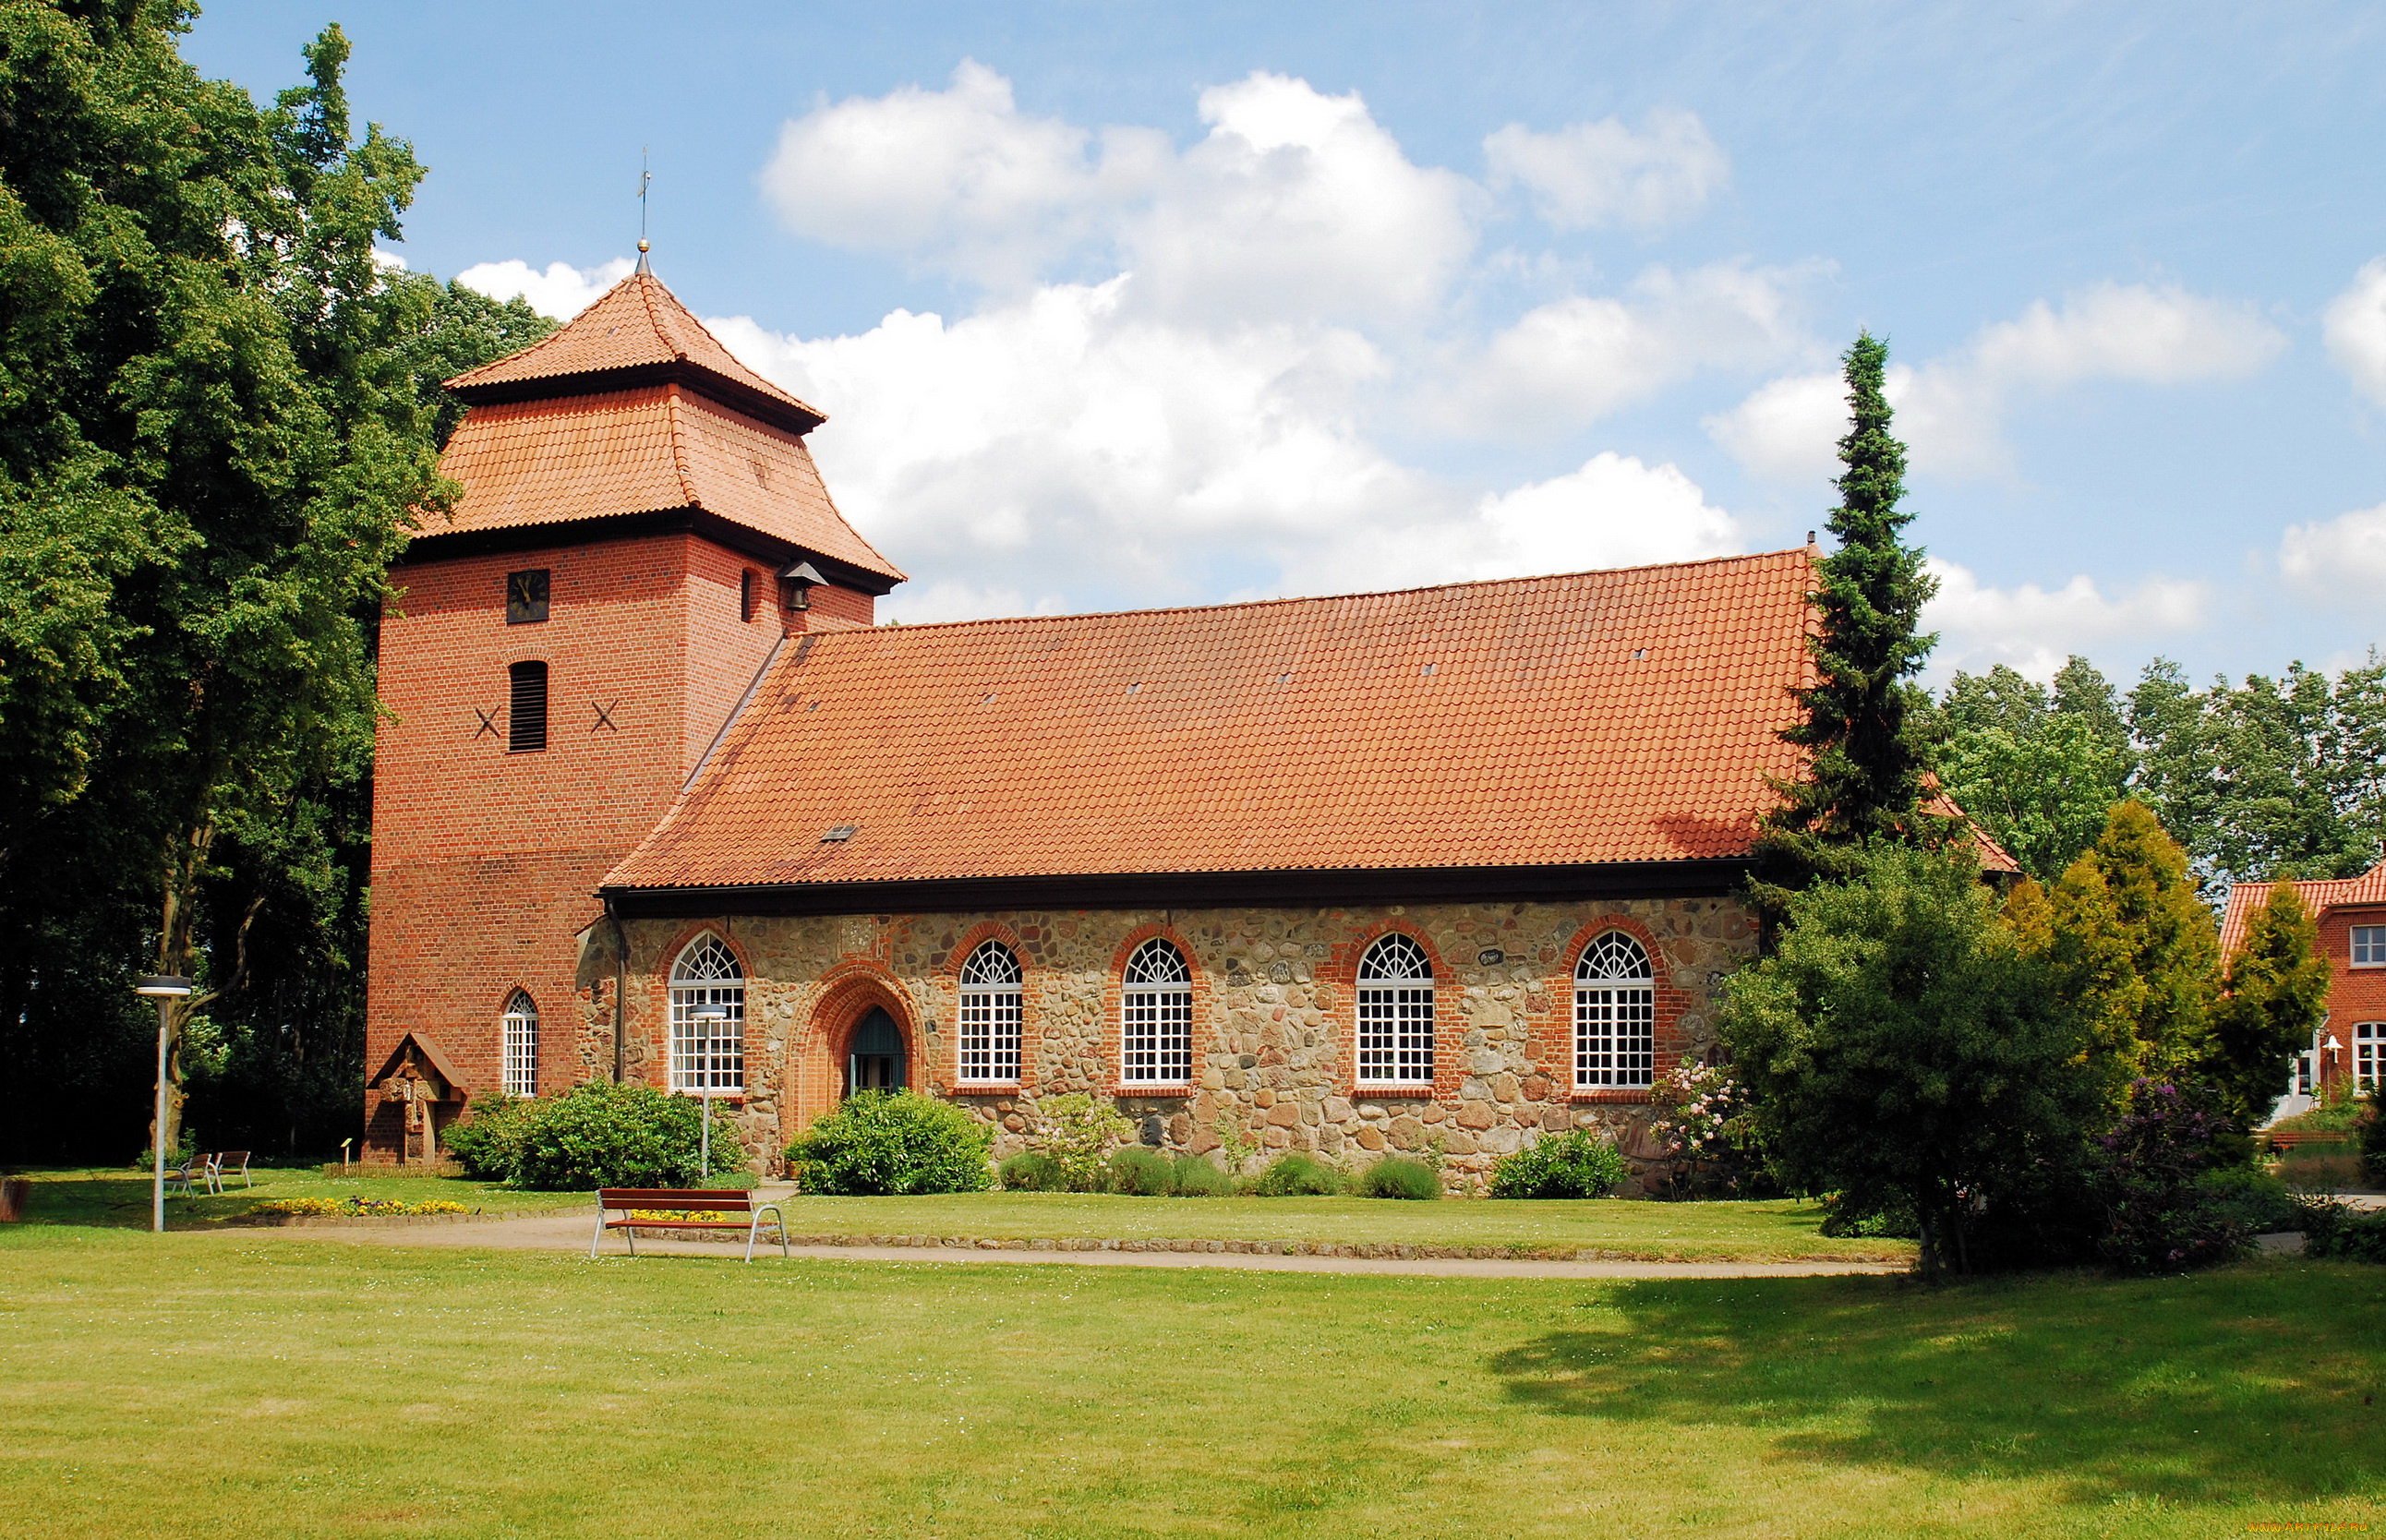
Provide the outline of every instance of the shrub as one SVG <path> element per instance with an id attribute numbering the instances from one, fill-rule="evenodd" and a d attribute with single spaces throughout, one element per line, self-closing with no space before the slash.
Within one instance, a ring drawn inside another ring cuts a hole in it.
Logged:
<path id="1" fill-rule="evenodd" d="M 960 1108 L 909 1090 L 860 1092 L 817 1121 L 789 1146 L 786 1153 L 791 1175 L 804 1193 L 840 1196 L 915 1195 L 984 1190 L 989 1183 L 987 1155 L 993 1131 Z"/>
<path id="2" fill-rule="evenodd" d="M 1260 1175 L 1253 1188 L 1255 1196 L 1336 1196 L 1344 1191 L 1345 1182 L 1341 1173 L 1303 1152 L 1294 1151 L 1279 1156 Z"/>
<path id="3" fill-rule="evenodd" d="M 1133 1132 L 1133 1127 L 1110 1101 L 1098 1102 L 1079 1092 L 1044 1101 L 1038 1108 L 1044 1126 L 1039 1142 L 1045 1152 L 1061 1164 L 1069 1191 L 1099 1192 L 1108 1185 L 1104 1160 L 1108 1151 Z"/>
<path id="4" fill-rule="evenodd" d="M 2303 1222 L 2307 1256 L 2386 1264 L 2386 1211 L 2364 1212 L 2332 1202 L 2304 1204 Z"/>
<path id="5" fill-rule="evenodd" d="M 2248 1142 L 2219 1108 L 2173 1084 L 2140 1080 L 2129 1087 L 2127 1110 L 2111 1132 L 2096 1140 L 2107 1224 L 2097 1248 L 2108 1262 L 2129 1271 L 2166 1271 L 2223 1261 L 2242 1252 L 2253 1235 L 2243 1179 L 2220 1175 L 2244 1167 L 2251 1151 Z"/>
<path id="6" fill-rule="evenodd" d="M 2386 1108 L 2380 1108 L 2378 1098 L 2371 1096 L 2359 1103 L 2367 1112 L 2355 1126 L 2360 1159 L 2371 1182 L 2386 1183 Z"/>
<path id="7" fill-rule="evenodd" d="M 1131 1146 L 1116 1151 L 1106 1163 L 1111 1190 L 1124 1196 L 1168 1196 L 1174 1191 L 1174 1163 L 1160 1151 L 1141 1146 Z"/>
<path id="8" fill-rule="evenodd" d="M 2304 1209 L 2279 1177 L 2253 1166 L 2234 1166 L 2208 1172 L 2197 1180 L 2205 1199 L 2250 1235 L 2299 1230 L 2304 1221 Z"/>
<path id="9" fill-rule="evenodd" d="M 668 1095 L 648 1085 L 590 1081 L 559 1096 L 531 1103 L 525 1114 L 510 1184 L 534 1190 L 581 1191 L 601 1186 L 687 1186 L 700 1181 L 701 1104 L 695 1098 Z M 742 1166 L 745 1155 L 734 1123 L 715 1113 L 712 1144 L 716 1165 Z M 719 1174 L 708 1180 L 730 1184 Z"/>
<path id="10" fill-rule="evenodd" d="M 1442 1183 L 1438 1173 L 1425 1162 L 1401 1156 L 1388 1156 L 1375 1162 L 1357 1177 L 1357 1190 L 1361 1196 L 1377 1198 L 1417 1200 L 1431 1200 L 1442 1197 Z"/>
<path id="11" fill-rule="evenodd" d="M 1561 1135 L 1544 1136 L 1500 1160 L 1494 1170 L 1489 1195 L 1496 1198 L 1557 1198 L 1605 1196 L 1630 1176 L 1628 1165 L 1613 1145 L 1581 1129 Z"/>
<path id="12" fill-rule="evenodd" d="M 1042 1151 L 1029 1150 L 1014 1154 L 1001 1162 L 998 1172 L 1001 1187 L 1008 1191 L 1049 1192 L 1066 1191 L 1066 1175 L 1058 1160 Z"/>
<path id="13" fill-rule="evenodd" d="M 440 1146 L 459 1162 L 466 1176 L 481 1181 L 500 1182 L 511 1180 L 519 1166 L 522 1143 L 541 1106 L 534 1099 L 500 1095 L 491 1101 L 474 1104 L 465 1116 L 442 1133 Z"/>
<path id="14" fill-rule="evenodd" d="M 1234 1192 L 1234 1180 L 1205 1157 L 1187 1154 L 1178 1156 L 1174 1161 L 1173 1196 L 1182 1197 L 1229 1196 Z"/>

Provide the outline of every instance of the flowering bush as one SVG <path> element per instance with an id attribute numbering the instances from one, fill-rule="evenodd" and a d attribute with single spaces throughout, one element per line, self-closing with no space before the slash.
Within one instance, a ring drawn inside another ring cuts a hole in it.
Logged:
<path id="1" fill-rule="evenodd" d="M 300 1197 L 265 1200 L 253 1204 L 247 1212 L 261 1215 L 335 1216 L 402 1216 L 470 1213 L 473 1211 L 461 1203 L 446 1200 L 432 1200 L 411 1203 L 399 1199 L 370 1199 L 356 1195 L 345 1198 Z"/>
<path id="2" fill-rule="evenodd" d="M 1669 1183 L 1676 1196 L 1748 1196 L 1758 1180 L 1762 1163 L 1756 1158 L 1750 1105 L 1744 1088 L 1726 1065 L 1683 1063 L 1655 1079 L 1651 1101 L 1663 1110 L 1651 1126 L 1651 1134 L 1675 1169 Z"/>
<path id="3" fill-rule="evenodd" d="M 1134 1127 L 1109 1100 L 1099 1101 L 1079 1092 L 1046 1100 L 1039 1108 L 1043 1127 L 1036 1141 L 1042 1151 L 1059 1163 L 1069 1191 L 1103 1192 L 1108 1188 L 1107 1156 L 1134 1132 Z"/>
<path id="4" fill-rule="evenodd" d="M 2107 1225 L 2098 1248 L 2106 1260 L 2129 1271 L 2167 1271 L 2226 1260 L 2244 1250 L 2252 1233 L 2226 1175 L 2246 1165 L 2250 1144 L 2223 1113 L 2178 1085 L 2141 1079 L 2129 1087 L 2126 1111 L 2111 1131 L 2096 1140 Z"/>

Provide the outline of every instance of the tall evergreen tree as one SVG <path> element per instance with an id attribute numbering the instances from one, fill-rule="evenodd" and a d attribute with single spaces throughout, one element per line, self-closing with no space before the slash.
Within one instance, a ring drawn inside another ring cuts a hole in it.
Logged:
<path id="1" fill-rule="evenodd" d="M 1922 716 L 1928 699 L 1913 681 L 1938 639 L 1916 631 L 1922 607 L 1937 590 L 1921 551 L 1902 539 L 1914 516 L 1902 507 L 1904 447 L 1891 433 L 1892 413 L 1883 392 L 1887 344 L 1865 332 L 1842 357 L 1852 424 L 1837 449 L 1845 470 L 1836 483 L 1842 498 L 1827 522 L 1839 548 L 1822 561 L 1814 600 L 1821 623 L 1808 643 L 1817 670 L 1814 684 L 1794 692 L 1803 717 L 1781 734 L 1809 756 L 1805 776 L 1774 782 L 1782 804 L 1765 817 L 1757 840 L 1752 891 L 1761 908 L 1778 920 L 1790 895 L 1817 879 L 1847 876 L 1861 866 L 1866 848 L 1880 842 L 1939 845 L 1948 836 L 1947 821 L 1927 813 L 1928 748 Z"/>
<path id="2" fill-rule="evenodd" d="M 2292 883 L 2282 881 L 2273 886 L 2267 903 L 2252 910 L 2240 948 L 2229 958 L 2224 995 L 2213 1012 L 2212 1049 L 2206 1070 L 2229 1113 L 2248 1128 L 2266 1118 L 2280 1094 L 2295 1053 L 2306 1045 L 2326 1014 L 2332 964 L 2318 950 L 2316 925 Z"/>

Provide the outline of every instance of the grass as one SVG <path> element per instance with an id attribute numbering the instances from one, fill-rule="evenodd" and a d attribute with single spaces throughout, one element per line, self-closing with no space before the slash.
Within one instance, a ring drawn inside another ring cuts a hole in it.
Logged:
<path id="1" fill-rule="evenodd" d="M 911 1197 L 800 1197 L 785 1200 L 788 1225 L 797 1234 L 971 1236 L 990 1238 L 1226 1239 L 1498 1247 L 1529 1251 L 1601 1250 L 1619 1257 L 1685 1260 L 1910 1259 L 1915 1248 L 1901 1239 L 1823 1238 L 1819 1208 L 1791 1202 L 1673 1203 L 1613 1200 L 1445 1200 L 1428 1203 L 1344 1197 L 1227 1198 L 1144 1198 L 1100 1195 L 993 1193 Z"/>
<path id="2" fill-rule="evenodd" d="M 167 1199 L 168 1229 L 220 1228 L 245 1214 L 254 1203 L 269 1199 L 300 1197 L 399 1199 L 411 1203 L 446 1199 L 485 1212 L 531 1212 L 593 1204 L 593 1195 L 518 1192 L 460 1178 L 324 1177 L 317 1165 L 295 1168 L 251 1167 L 254 1188 L 244 1187 L 235 1175 L 222 1195 L 170 1193 Z M 121 1168 L 30 1170 L 33 1185 L 25 1222 L 31 1225 L 119 1226 L 146 1230 L 151 1221 L 152 1175 Z"/>
<path id="3" fill-rule="evenodd" d="M 1934 1289 L 1890 1278 L 1579 1283 L 1102 1268 L 607 1258 L 332 1246 L 259 1232 L 148 1236 L 114 1230 L 23 1227 L 0 1235 L 0 1533 L 59 1536 L 783 1535 L 1083 1536 L 1851 1535 L 2206 1536 L 2269 1521 L 2378 1523 L 2386 1471 L 2386 1271 L 2276 1259 L 2192 1277 L 2126 1283 L 2069 1274 Z"/>

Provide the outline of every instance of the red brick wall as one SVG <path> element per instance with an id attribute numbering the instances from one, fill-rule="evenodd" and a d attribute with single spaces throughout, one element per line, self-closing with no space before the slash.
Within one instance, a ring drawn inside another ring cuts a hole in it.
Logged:
<path id="1" fill-rule="evenodd" d="M 376 1072 L 403 1031 L 424 1031 L 448 1054 L 476 1096 L 500 1085 L 500 1013 L 513 988 L 528 989 L 541 1012 L 541 1088 L 559 1089 L 612 1067 L 585 1043 L 580 1022 L 610 998 L 609 937 L 584 948 L 579 933 L 599 920 L 596 883 L 659 819 L 790 623 L 870 623 L 872 599 L 823 586 L 810 611 L 783 613 L 769 568 L 694 534 L 682 533 L 406 564 L 395 576 L 403 596 L 383 623 L 380 689 L 391 714 L 376 742 L 373 879 L 368 1019 L 368 1073 Z M 543 752 L 508 752 L 508 665 L 531 658 L 548 664 L 548 738 Z M 509 626 L 505 622 L 506 574 L 537 567 L 549 570 L 549 620 Z M 368 1090 L 368 1155 L 389 1158 L 393 1126 Z M 751 620 L 741 615 L 741 574 L 753 568 L 761 579 Z"/>
<path id="2" fill-rule="evenodd" d="M 2355 1025 L 2362 1022 L 2386 1022 L 2386 968 L 2371 967 L 2355 968 L 2351 961 L 2351 927 L 2386 925 L 2386 904 L 2329 908 L 2322 914 L 2317 925 L 2320 953 L 2329 960 L 2333 972 L 2329 998 L 2329 1020 L 2324 1033 L 2344 1045 L 2336 1056 L 2321 1055 L 2320 1073 L 2327 1080 L 2352 1072 Z"/>

